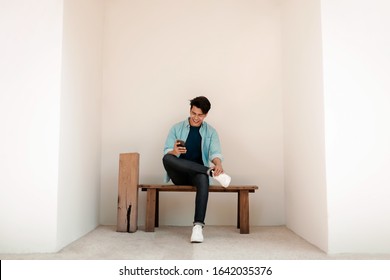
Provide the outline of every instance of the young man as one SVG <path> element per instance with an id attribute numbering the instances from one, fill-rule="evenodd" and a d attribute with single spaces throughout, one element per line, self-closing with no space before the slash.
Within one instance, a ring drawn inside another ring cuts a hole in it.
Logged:
<path id="1" fill-rule="evenodd" d="M 210 177 L 212 177 L 225 187 L 229 186 L 231 179 L 224 171 L 222 165 L 222 156 L 219 138 L 215 129 L 204 121 L 211 107 L 209 100 L 204 95 L 190 100 L 190 116 L 185 120 L 174 125 L 170 130 L 165 143 L 164 151 L 163 164 L 167 173 L 166 182 L 170 180 L 176 185 L 192 185 L 197 188 L 195 200 L 195 211 L 191 241 L 196 243 L 203 242 L 203 230 L 209 193 L 208 190 Z"/>

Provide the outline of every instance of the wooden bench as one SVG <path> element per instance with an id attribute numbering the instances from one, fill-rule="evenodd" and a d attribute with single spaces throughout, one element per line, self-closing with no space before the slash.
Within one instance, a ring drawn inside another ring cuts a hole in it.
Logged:
<path id="1" fill-rule="evenodd" d="M 148 185 L 142 184 L 138 187 L 147 192 L 146 214 L 145 229 L 146 232 L 153 232 L 155 228 L 159 226 L 159 192 L 196 192 L 196 188 L 192 186 L 167 185 L 155 184 L 150 184 Z M 249 234 L 249 194 L 254 192 L 259 188 L 256 186 L 230 186 L 227 188 L 213 185 L 209 187 L 209 192 L 228 193 L 238 193 L 237 204 L 237 228 L 239 228 L 241 234 Z"/>
<path id="2" fill-rule="evenodd" d="M 184 186 L 153 184 L 139 184 L 139 153 L 125 153 L 120 154 L 119 163 L 118 192 L 117 232 L 136 232 L 138 225 L 138 197 L 139 189 L 147 192 L 145 232 L 153 232 L 155 228 L 159 226 L 159 192 L 163 191 L 168 192 L 196 192 L 196 188 L 192 186 Z M 237 193 L 237 228 L 239 228 L 241 234 L 249 234 L 249 193 L 254 193 L 259 187 L 252 185 L 237 185 L 226 188 L 219 186 L 209 186 L 209 192 L 228 193 Z"/>

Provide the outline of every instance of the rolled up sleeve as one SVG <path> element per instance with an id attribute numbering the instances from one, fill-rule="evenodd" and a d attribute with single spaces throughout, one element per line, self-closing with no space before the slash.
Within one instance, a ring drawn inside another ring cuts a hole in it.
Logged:
<path id="1" fill-rule="evenodd" d="M 219 158 L 222 162 L 223 158 L 220 142 L 218 134 L 216 131 L 214 131 L 211 136 L 211 141 L 210 146 L 209 157 L 210 161 L 211 161 L 216 158 Z"/>

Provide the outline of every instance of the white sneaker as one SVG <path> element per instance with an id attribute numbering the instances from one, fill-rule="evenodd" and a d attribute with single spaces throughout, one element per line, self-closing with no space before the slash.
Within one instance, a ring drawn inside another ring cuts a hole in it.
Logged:
<path id="1" fill-rule="evenodd" d="M 213 178 L 220 183 L 223 187 L 227 188 L 229 185 L 231 181 L 231 177 L 228 175 L 224 173 L 221 173 L 221 174 L 217 176 L 213 176 L 212 178 Z"/>
<path id="2" fill-rule="evenodd" d="M 191 239 L 192 244 L 193 243 L 199 243 L 203 242 L 203 235 L 202 230 L 203 232 L 203 227 L 201 225 L 197 224 L 193 227 Z"/>

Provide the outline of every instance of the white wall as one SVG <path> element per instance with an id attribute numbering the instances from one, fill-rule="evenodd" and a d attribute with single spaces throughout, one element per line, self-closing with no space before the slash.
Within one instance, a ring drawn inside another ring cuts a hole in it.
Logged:
<path id="1" fill-rule="evenodd" d="M 284 125 L 284 150 L 286 223 L 288 227 L 307 240 L 322 249 L 327 251 L 327 213 L 325 159 L 324 117 L 321 26 L 320 0 L 285 0 L 282 5 L 283 85 Z"/>
<path id="2" fill-rule="evenodd" d="M 1 3 L 0 16 L 0 114 L 2 139 L 0 147 L 0 228 L 0 253 L 54 252 L 93 229 L 98 225 L 100 183 L 101 119 L 101 76 L 102 47 L 103 1 L 88 0 L 78 1 L 74 0 L 60 1 L 45 0 L 35 1 L 20 0 Z"/>
<path id="3" fill-rule="evenodd" d="M 58 177 L 60 98 L 62 15 L 62 1 L 45 0 L 33 1 L 18 0 L 16 1 L 2 1 L 0 12 L 0 117 L 1 140 L 0 151 L 0 252 L 52 251 L 56 248 L 57 218 L 57 191 Z"/>
<path id="4" fill-rule="evenodd" d="M 390 10 L 390 5 L 384 1 L 321 1 L 285 0 L 282 7 L 283 45 L 284 143 L 285 155 L 286 225 L 307 240 L 329 253 L 388 253 L 390 249 L 389 237 L 390 229 L 390 207 L 388 203 L 390 179 L 389 171 L 390 161 L 389 90 L 390 84 L 386 75 L 389 71 L 389 35 L 386 28 L 390 23 L 387 15 Z"/>
<path id="5" fill-rule="evenodd" d="M 64 21 L 62 62 L 60 143 L 58 201 L 58 248 L 61 248 L 93 229 L 99 224 L 100 178 L 101 130 L 101 103 L 102 81 L 102 52 L 103 18 L 103 0 L 65 0 L 64 5 Z"/>
<path id="6" fill-rule="evenodd" d="M 390 252 L 390 206 L 389 202 L 390 192 L 390 81 L 388 77 L 390 70 L 390 35 L 388 31 L 389 23 L 390 2 L 378 0 L 370 1 L 346 1 L 327 0 L 322 2 L 322 14 L 324 61 L 324 76 L 327 173 L 329 220 L 329 253 L 348 252 L 369 252 L 373 253 Z"/>
<path id="7" fill-rule="evenodd" d="M 163 1 L 134 1 L 115 0 L 106 2 L 106 10 L 104 48 L 102 154 L 101 224 L 116 224 L 118 172 L 119 152 L 139 152 L 141 156 L 140 179 L 143 183 L 162 182 L 164 172 L 161 161 L 164 142 L 171 124 L 186 119 L 189 113 L 189 99 L 199 95 L 207 95 L 211 101 L 212 107 L 206 120 L 219 131 L 225 157 L 224 170 L 233 177 L 232 184 L 256 184 L 260 186 L 259 192 L 251 196 L 251 224 L 256 225 L 284 225 L 283 159 L 282 126 L 281 66 L 280 16 L 278 3 L 272 0 L 254 1 L 181 1 L 177 0 Z M 192 223 L 194 207 L 194 194 L 161 195 L 160 224 L 188 225 Z M 236 197 L 211 193 L 206 223 L 217 225 L 236 224 Z M 140 195 L 140 224 L 144 223 L 145 195 Z"/>

